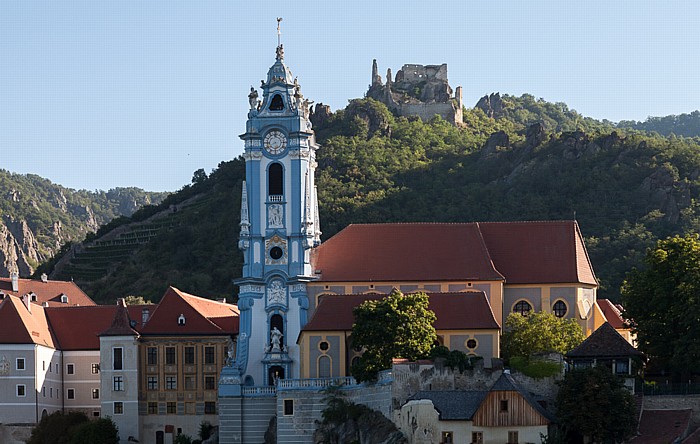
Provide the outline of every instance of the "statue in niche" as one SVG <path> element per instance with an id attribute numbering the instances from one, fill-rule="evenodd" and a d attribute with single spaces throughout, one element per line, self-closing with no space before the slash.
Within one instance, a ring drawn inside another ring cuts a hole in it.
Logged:
<path id="1" fill-rule="evenodd" d="M 286 291 L 282 284 L 282 282 L 278 280 L 274 280 L 270 285 L 268 289 L 267 301 L 268 305 L 275 304 L 284 304 L 286 297 Z"/>
<path id="2" fill-rule="evenodd" d="M 257 109 L 259 106 L 260 102 L 258 99 L 259 96 L 257 90 L 255 90 L 255 88 L 251 86 L 249 96 L 248 94 L 250 109 L 253 110 Z"/>
<path id="3" fill-rule="evenodd" d="M 273 327 L 270 333 L 271 341 L 271 346 L 270 351 L 272 352 L 276 352 L 278 353 L 282 351 L 281 346 L 282 333 L 277 327 Z"/>
<path id="4" fill-rule="evenodd" d="M 232 366 L 234 362 L 235 356 L 234 342 L 231 338 L 228 343 L 227 354 L 226 365 L 228 366 Z"/>
<path id="5" fill-rule="evenodd" d="M 282 206 L 278 204 L 272 204 L 268 206 L 268 216 L 269 226 L 272 228 L 282 228 L 283 226 Z"/>

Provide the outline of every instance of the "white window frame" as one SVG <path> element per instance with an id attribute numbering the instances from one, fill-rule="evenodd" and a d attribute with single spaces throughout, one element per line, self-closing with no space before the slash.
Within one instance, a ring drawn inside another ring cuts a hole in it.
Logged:
<path id="1" fill-rule="evenodd" d="M 93 388 L 92 391 L 92 399 L 100 399 L 100 389 L 98 388 Z"/>
<path id="2" fill-rule="evenodd" d="M 124 403 L 121 401 L 117 401 L 113 402 L 113 414 L 118 415 L 123 415 L 124 413 Z M 121 412 L 117 412 L 117 405 L 119 405 L 121 410 Z"/>
<path id="3" fill-rule="evenodd" d="M 124 352 L 123 347 L 113 347 L 112 350 L 112 370 L 123 370 L 124 366 Z M 120 358 L 120 364 L 121 364 L 120 368 L 116 368 L 116 359 L 115 359 L 117 352 L 117 350 L 119 350 Z"/>
<path id="4" fill-rule="evenodd" d="M 75 399 L 75 389 L 73 388 L 67 388 L 66 399 L 73 400 Z"/>
<path id="5" fill-rule="evenodd" d="M 25 371 L 26 369 L 26 361 L 24 357 L 20 357 L 16 358 L 16 370 L 21 371 Z M 21 368 L 20 367 L 20 362 L 22 363 Z"/>
<path id="6" fill-rule="evenodd" d="M 69 364 L 66 364 L 66 373 L 67 375 L 71 375 L 75 374 L 75 364 L 71 363 L 67 363 Z"/>
<path id="7" fill-rule="evenodd" d="M 16 390 L 15 392 L 17 397 L 26 397 L 27 393 L 25 384 L 17 384 L 16 386 Z M 23 393 L 22 395 L 19 394 L 20 388 L 21 386 Z"/>

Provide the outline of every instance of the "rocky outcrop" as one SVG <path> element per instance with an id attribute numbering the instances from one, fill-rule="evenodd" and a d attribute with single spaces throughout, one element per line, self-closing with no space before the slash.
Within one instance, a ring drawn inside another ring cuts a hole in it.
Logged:
<path id="1" fill-rule="evenodd" d="M 544 126 L 540 121 L 529 126 L 526 131 L 526 135 L 525 146 L 528 150 L 532 150 L 540 145 L 545 141 L 546 137 L 546 132 Z"/>
<path id="2" fill-rule="evenodd" d="M 504 116 L 504 108 L 502 100 L 499 93 L 492 93 L 481 98 L 477 103 L 475 107 L 482 110 L 488 117 L 495 118 L 499 118 Z"/>
<path id="3" fill-rule="evenodd" d="M 486 159 L 492 157 L 497 154 L 499 148 L 510 148 L 510 143 L 509 136 L 503 131 L 499 131 L 491 134 L 487 140 L 484 147 L 481 152 L 481 159 Z"/>
<path id="4" fill-rule="evenodd" d="M 33 271 L 31 259 L 35 265 L 39 258 L 38 248 L 33 235 L 26 225 L 26 222 L 22 221 L 17 222 L 3 218 L 0 222 L 0 276 L 8 276 L 13 272 L 17 272 L 24 276 L 29 276 Z"/>
<path id="5" fill-rule="evenodd" d="M 324 126 L 328 122 L 332 116 L 331 109 L 329 105 L 325 105 L 321 103 L 317 103 L 314 107 L 310 115 L 310 119 L 314 128 L 320 128 Z"/>
<path id="6" fill-rule="evenodd" d="M 355 419 L 351 418 L 347 421 L 340 424 L 330 425 L 322 425 L 316 430 L 313 436 L 313 444 L 339 444 L 348 443 L 371 444 L 408 444 L 408 440 L 397 428 L 395 424 L 378 411 L 369 410 Z"/>
<path id="7" fill-rule="evenodd" d="M 650 203 L 664 213 L 666 220 L 672 223 L 677 223 L 680 217 L 680 209 L 690 206 L 691 200 L 691 195 L 690 184 L 686 181 L 680 181 L 677 172 L 671 165 L 666 164 L 659 167 L 649 176 L 644 179 L 640 188 L 647 196 Z"/>
<path id="8" fill-rule="evenodd" d="M 346 117 L 348 121 L 352 121 L 354 119 L 358 119 L 362 121 L 367 125 L 368 131 L 367 138 L 371 137 L 376 134 L 377 135 L 390 135 L 390 123 L 387 117 L 391 117 L 383 114 L 378 106 L 373 106 L 365 101 L 359 101 L 355 100 L 350 103 L 346 109 Z"/>

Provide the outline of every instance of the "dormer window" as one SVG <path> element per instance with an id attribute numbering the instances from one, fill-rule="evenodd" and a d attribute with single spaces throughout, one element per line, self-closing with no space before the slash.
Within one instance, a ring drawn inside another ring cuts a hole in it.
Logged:
<path id="1" fill-rule="evenodd" d="M 284 102 L 280 94 L 275 94 L 272 99 L 269 108 L 270 111 L 282 111 L 284 108 Z"/>
<path id="2" fill-rule="evenodd" d="M 5 293 L 1 291 L 0 292 L 0 300 L 3 300 L 5 297 Z"/>
<path id="3" fill-rule="evenodd" d="M 64 294 L 62 294 L 60 298 L 61 302 L 62 303 L 67 304 L 68 302 L 68 296 Z"/>
<path id="4" fill-rule="evenodd" d="M 185 325 L 185 319 L 184 314 L 180 314 L 178 318 L 178 325 L 183 326 Z"/>
<path id="5" fill-rule="evenodd" d="M 146 308 L 142 309 L 142 324 L 146 324 L 149 318 L 150 314 L 150 310 Z"/>
<path id="6" fill-rule="evenodd" d="M 29 295 L 30 297 L 30 301 L 33 302 L 37 302 L 37 295 L 33 293 L 30 293 Z"/>

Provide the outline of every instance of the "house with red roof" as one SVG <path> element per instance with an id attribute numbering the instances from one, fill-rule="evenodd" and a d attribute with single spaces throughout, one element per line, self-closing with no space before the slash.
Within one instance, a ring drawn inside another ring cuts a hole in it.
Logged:
<path id="1" fill-rule="evenodd" d="M 111 307 L 85 303 L 92 300 L 75 298 L 75 304 L 44 300 L 58 289 L 68 291 L 74 283 L 50 284 L 55 290 L 42 291 L 42 281 L 31 281 L 34 286 L 20 287 L 20 292 L 30 290 L 20 298 L 8 291 L 0 304 L 0 423 L 34 424 L 43 417 L 56 411 L 82 411 L 92 417 L 108 415 L 116 422 L 125 443 L 128 437 L 145 442 L 159 442 L 169 436 L 171 440 L 179 432 L 196 435 L 202 419 L 218 424 L 217 388 L 220 371 L 233 354 L 238 330 L 238 307 L 233 304 L 201 298 L 170 287 L 158 304 L 126 306 L 123 299 Z M 37 294 L 37 300 L 32 300 L 31 293 Z"/>
<path id="2" fill-rule="evenodd" d="M 93 306 L 97 304 L 86 294 L 73 281 L 61 281 L 49 280 L 46 274 L 42 274 L 40 280 L 18 278 L 20 277 L 17 273 L 12 273 L 9 278 L 0 277 L 0 301 L 9 295 L 19 297 L 27 295 L 32 303 L 42 305 L 46 307 L 63 306 Z"/>
<path id="3" fill-rule="evenodd" d="M 216 301 L 189 294 L 170 286 L 158 304 L 127 307 L 120 302 L 110 323 L 99 333 L 102 395 L 101 402 L 103 414 L 110 415 L 118 426 L 123 439 L 130 437 L 141 442 L 171 442 L 180 432 L 195 437 L 203 420 L 218 425 L 218 381 L 221 371 L 235 351 L 235 342 L 238 332 L 238 307 L 223 300 Z"/>

